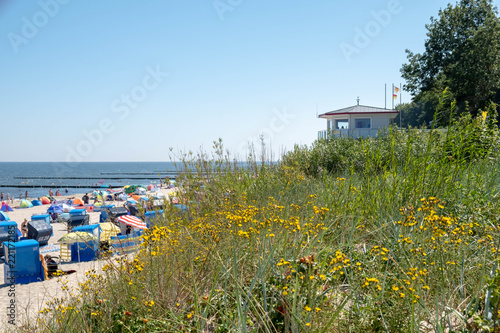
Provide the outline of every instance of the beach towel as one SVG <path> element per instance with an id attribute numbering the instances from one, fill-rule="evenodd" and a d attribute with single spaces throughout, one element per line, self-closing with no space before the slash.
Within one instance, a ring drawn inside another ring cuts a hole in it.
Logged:
<path id="1" fill-rule="evenodd" d="M 60 251 L 60 245 L 52 244 L 47 244 L 49 245 L 41 246 L 39 248 L 39 253 L 43 254 L 52 252 L 56 252 Z"/>

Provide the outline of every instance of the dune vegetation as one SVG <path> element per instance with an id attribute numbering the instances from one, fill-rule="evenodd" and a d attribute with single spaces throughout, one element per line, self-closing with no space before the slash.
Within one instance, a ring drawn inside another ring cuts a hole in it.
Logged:
<path id="1" fill-rule="evenodd" d="M 190 166 L 194 171 L 182 175 L 178 181 L 183 189 L 179 195 L 188 208 L 187 213 L 168 205 L 166 215 L 144 234 L 141 250 L 130 257 L 111 257 L 102 272 L 88 272 L 88 279 L 75 290 L 68 289 L 66 297 L 52 301 L 41 311 L 37 322 L 24 327 L 25 331 L 76 332 L 458 332 L 500 332 L 500 272 L 498 265 L 500 246 L 500 190 L 499 135 L 494 105 L 473 119 L 467 112 L 445 128 L 397 130 L 392 128 L 372 139 L 338 139 L 316 142 L 310 147 L 296 147 L 274 163 L 266 161 L 265 154 L 251 154 L 244 166 L 233 161 L 220 142 L 214 142 L 213 153 L 185 153 L 178 168 Z M 61 287 L 65 288 L 65 277 L 61 277 Z"/>

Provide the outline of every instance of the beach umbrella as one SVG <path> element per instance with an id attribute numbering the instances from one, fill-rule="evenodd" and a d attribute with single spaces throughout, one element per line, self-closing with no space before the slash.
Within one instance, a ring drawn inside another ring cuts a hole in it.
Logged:
<path id="1" fill-rule="evenodd" d="M 7 203 L 3 202 L 2 203 L 2 207 L 1 205 L 0 211 L 4 212 L 9 211 L 13 211 L 13 210 Z"/>
<path id="2" fill-rule="evenodd" d="M 0 211 L 0 221 L 9 221 L 10 219 L 5 213 Z"/>
<path id="3" fill-rule="evenodd" d="M 54 205 L 52 205 L 48 208 L 47 213 L 54 213 L 54 212 L 59 214 L 63 213 L 63 209 L 62 206 Z"/>
<path id="4" fill-rule="evenodd" d="M 147 186 L 147 190 L 151 191 L 154 187 L 155 189 L 155 185 L 154 184 L 150 184 Z"/>
<path id="5" fill-rule="evenodd" d="M 83 206 L 84 204 L 82 200 L 80 199 L 74 199 L 73 202 L 73 206 Z"/>
<path id="6" fill-rule="evenodd" d="M 137 195 L 133 195 L 131 196 L 134 200 L 139 201 L 141 197 Z"/>
<path id="7" fill-rule="evenodd" d="M 96 236 L 88 232 L 76 231 L 77 232 L 72 232 L 67 234 L 61 238 L 57 241 L 59 243 L 70 244 L 78 242 L 85 242 L 98 240 Z"/>
<path id="8" fill-rule="evenodd" d="M 39 200 L 33 200 L 32 202 L 33 206 L 38 206 L 42 205 L 42 202 Z"/>
<path id="9" fill-rule="evenodd" d="M 51 203 L 50 199 L 44 196 L 44 197 L 41 198 L 41 201 L 43 205 L 49 204 Z"/>
<path id="10" fill-rule="evenodd" d="M 133 205 L 137 204 L 137 201 L 133 199 L 128 199 L 126 202 Z"/>
<path id="11" fill-rule="evenodd" d="M 147 226 L 145 222 L 144 222 L 140 219 L 134 216 L 130 215 L 126 215 L 118 217 L 118 221 L 135 228 L 140 229 L 147 229 Z"/>
<path id="12" fill-rule="evenodd" d="M 140 197 L 140 199 L 138 200 L 148 201 L 150 200 L 146 197 Z"/>
<path id="13" fill-rule="evenodd" d="M 132 193 L 134 192 L 137 186 L 135 185 L 126 185 L 128 186 L 124 186 L 124 189 L 127 194 Z"/>
<path id="14" fill-rule="evenodd" d="M 117 197 L 120 199 L 124 201 L 126 201 L 128 198 L 126 194 L 121 194 Z"/>
<path id="15" fill-rule="evenodd" d="M 29 200 L 23 199 L 22 199 L 20 204 L 20 208 L 28 208 L 33 207 L 33 205 Z"/>

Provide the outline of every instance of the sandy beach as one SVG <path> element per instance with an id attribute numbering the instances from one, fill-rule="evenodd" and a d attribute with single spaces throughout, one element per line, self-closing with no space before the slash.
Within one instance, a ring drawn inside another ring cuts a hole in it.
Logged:
<path id="1" fill-rule="evenodd" d="M 11 285 L 4 283 L 4 264 L 0 263 L 0 305 L 3 310 L 1 311 L 0 330 L 1 332 L 15 328 L 8 323 L 7 306 L 14 301 L 17 308 L 16 313 L 16 322 L 17 326 L 29 324 L 36 326 L 36 320 L 40 310 L 46 306 L 46 302 L 58 298 L 66 296 L 71 292 L 76 290 L 79 282 L 85 281 L 85 273 L 90 270 L 100 271 L 103 266 L 109 263 L 109 259 L 103 259 L 90 262 L 61 262 L 59 269 L 64 271 L 73 270 L 77 272 L 60 278 L 55 277 L 45 281 L 26 284 L 16 284 L 13 291 Z M 15 199 L 14 204 L 8 203 L 14 211 L 6 213 L 12 221 L 17 222 L 19 228 L 24 219 L 30 221 L 32 215 L 45 214 L 50 205 L 45 205 L 28 208 L 19 208 L 20 199 Z M 64 236 L 67 232 L 65 223 L 52 223 L 54 234 L 49 240 L 49 244 L 57 244 L 57 240 Z M 90 220 L 90 224 L 94 224 L 99 223 L 100 212 L 89 212 Z M 84 193 L 54 197 L 58 200 L 70 199 L 77 198 L 81 199 Z M 114 204 L 117 206 L 122 206 L 124 201 L 107 201 L 106 204 Z M 62 281 L 67 281 L 68 290 L 62 291 Z M 174 189 L 159 189 L 166 195 Z M 47 253 L 55 256 L 59 256 L 59 251 Z"/>

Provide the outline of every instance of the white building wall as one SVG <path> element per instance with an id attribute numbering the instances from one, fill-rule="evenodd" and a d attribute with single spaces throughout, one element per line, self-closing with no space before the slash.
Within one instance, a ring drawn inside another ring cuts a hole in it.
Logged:
<path id="1" fill-rule="evenodd" d="M 384 129 L 388 127 L 390 123 L 391 116 L 395 116 L 390 114 L 346 114 L 342 115 L 336 115 L 328 117 L 327 119 L 330 120 L 330 128 L 323 134 L 327 138 L 327 134 L 326 132 L 333 133 L 334 136 L 339 137 L 339 136 L 344 137 L 345 136 L 357 138 L 362 137 L 375 137 L 378 133 L 380 129 Z M 371 119 L 371 128 L 367 129 L 356 129 L 356 119 L 364 119 L 368 118 Z M 349 129 L 335 129 L 336 119 L 348 119 L 349 123 Z"/>
<path id="2" fill-rule="evenodd" d="M 381 115 L 373 114 L 372 115 L 372 122 L 371 127 L 374 128 L 381 128 L 388 127 L 389 125 L 390 120 L 390 116 L 386 114 Z"/>

